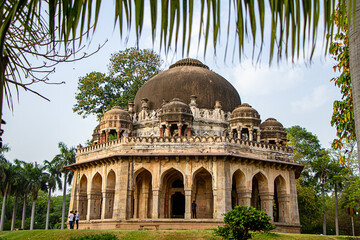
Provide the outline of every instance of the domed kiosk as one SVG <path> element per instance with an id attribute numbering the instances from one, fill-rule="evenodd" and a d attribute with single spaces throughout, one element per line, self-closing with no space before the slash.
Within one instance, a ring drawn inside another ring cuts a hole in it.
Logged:
<path id="1" fill-rule="evenodd" d="M 271 118 L 262 123 L 259 113 L 247 103 L 241 104 L 240 96 L 231 84 L 200 61 L 187 58 L 177 62 L 168 69 L 151 78 L 139 89 L 133 102 L 129 102 L 127 110 L 115 107 L 106 112 L 93 133 L 93 145 L 84 147 L 78 146 L 76 163 L 66 167 L 74 171 L 74 177 L 69 210 L 79 210 L 82 217 L 80 227 L 86 229 L 112 228 L 135 229 L 147 227 L 161 229 L 200 229 L 215 228 L 222 223 L 224 213 L 237 205 L 253 206 L 266 212 L 273 220 L 277 231 L 290 232 L 300 232 L 300 228 L 295 179 L 299 177 L 302 166 L 295 163 L 292 149 L 286 146 L 286 132 L 281 123 Z M 197 216 L 192 215 L 191 204 L 195 200 L 197 207 Z"/>

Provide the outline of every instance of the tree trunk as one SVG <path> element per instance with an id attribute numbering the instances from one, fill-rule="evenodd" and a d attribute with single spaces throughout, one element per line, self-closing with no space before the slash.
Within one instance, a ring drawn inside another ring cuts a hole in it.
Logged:
<path id="1" fill-rule="evenodd" d="M 62 212 L 62 216 L 61 229 L 64 229 L 65 217 L 65 210 L 66 198 L 66 194 L 67 178 L 67 173 L 65 173 L 64 176 L 63 197 Z"/>
<path id="2" fill-rule="evenodd" d="M 45 230 L 48 230 L 49 220 L 50 207 L 51 195 L 51 189 L 49 189 L 48 201 L 47 208 L 46 221 Z"/>
<path id="3" fill-rule="evenodd" d="M 25 229 L 25 225 L 26 209 L 26 195 L 24 195 L 23 203 L 22 214 L 22 218 L 21 229 L 25 230 L 23 229 Z"/>
<path id="4" fill-rule="evenodd" d="M 3 199 L 2 207 L 1 216 L 0 227 L 0 231 L 3 231 L 4 225 L 5 215 L 6 205 L 7 195 L 9 184 L 7 184 L 6 187 Z"/>
<path id="5" fill-rule="evenodd" d="M 335 183 L 335 190 L 334 188 L 335 196 L 335 223 L 336 231 L 336 235 L 339 235 L 339 231 L 338 216 L 338 202 L 337 187 L 337 183 Z"/>
<path id="6" fill-rule="evenodd" d="M 360 23 L 359 25 L 360 19 L 360 0 L 356 0 L 355 17 L 353 16 L 353 12 L 348 12 L 349 34 L 349 49 L 350 71 L 351 81 L 352 87 L 352 91 L 354 111 L 354 118 L 355 122 L 356 136 L 360 136 Z M 360 173 L 360 137 L 357 137 L 358 155 L 359 171 Z"/>
<path id="7" fill-rule="evenodd" d="M 1 125 L 2 114 L 3 98 L 4 93 L 5 77 L 6 68 L 9 61 L 7 56 L 1 56 L 0 59 L 0 137 L 2 136 Z M 2 147 L 2 139 L 0 139 L 0 143 Z M 1 230 L 2 232 L 2 229 Z"/>
<path id="8" fill-rule="evenodd" d="M 325 202 L 325 198 L 324 183 L 322 183 L 321 187 L 321 191 L 323 204 L 322 209 L 323 207 L 323 235 L 324 235 L 328 234 L 326 232 L 326 217 Z"/>
<path id="9" fill-rule="evenodd" d="M 355 236 L 355 232 L 354 223 L 354 218 L 352 215 L 351 217 L 352 231 L 352 235 Z"/>
<path id="10" fill-rule="evenodd" d="M 11 227 L 11 231 L 13 231 L 15 227 L 16 213 L 17 204 L 18 196 L 16 195 L 15 194 L 14 203 L 12 217 Z"/>
<path id="11" fill-rule="evenodd" d="M 35 208 L 35 206 L 36 200 L 33 200 L 31 214 L 30 231 L 31 230 L 33 230 L 34 222 Z"/>

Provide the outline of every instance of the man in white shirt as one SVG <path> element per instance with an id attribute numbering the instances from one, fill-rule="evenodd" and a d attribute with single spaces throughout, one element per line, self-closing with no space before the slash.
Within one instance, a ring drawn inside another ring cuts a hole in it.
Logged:
<path id="1" fill-rule="evenodd" d="M 70 213 L 68 217 L 69 219 L 69 223 L 70 229 L 73 229 L 74 227 L 74 217 L 75 217 L 72 210 L 71 212 L 70 210 Z"/>

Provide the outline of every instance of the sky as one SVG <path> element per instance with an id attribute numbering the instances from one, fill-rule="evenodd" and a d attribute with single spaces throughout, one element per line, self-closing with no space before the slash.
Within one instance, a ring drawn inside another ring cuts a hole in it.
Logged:
<path id="1" fill-rule="evenodd" d="M 328 148 L 331 142 L 336 136 L 336 130 L 330 124 L 332 112 L 333 101 L 341 97 L 339 91 L 330 80 L 337 75 L 332 68 L 335 63 L 329 56 L 325 56 L 321 48 L 317 49 L 311 64 L 302 58 L 294 64 L 285 60 L 269 66 L 265 55 L 269 53 L 266 41 L 261 64 L 254 64 L 251 57 L 251 51 L 246 51 L 246 56 L 239 62 L 236 57 L 233 62 L 231 54 L 227 55 L 224 63 L 224 41 L 218 46 L 216 58 L 211 49 L 204 58 L 201 40 L 199 50 L 196 43 L 192 45 L 189 56 L 200 60 L 212 70 L 226 78 L 237 90 L 241 98 L 242 103 L 248 103 L 258 111 L 263 122 L 270 117 L 274 117 L 286 127 L 298 125 L 317 135 L 323 147 Z M 4 127 L 3 142 L 8 144 L 11 149 L 6 155 L 8 160 L 18 159 L 30 162 L 37 162 L 41 163 L 45 160 L 50 160 L 59 153 L 58 143 L 63 142 L 68 146 L 84 145 L 86 141 L 90 139 L 93 131 L 97 124 L 96 116 L 91 116 L 84 119 L 72 111 L 74 105 L 78 79 L 90 72 L 97 71 L 104 73 L 108 72 L 107 67 L 111 54 L 129 47 L 137 46 L 132 33 L 127 43 L 119 37 L 119 33 L 113 24 L 112 9 L 111 1 L 103 1 L 110 2 L 102 6 L 101 19 L 94 36 L 87 42 L 86 51 L 91 52 L 95 50 L 98 45 L 107 41 L 104 47 L 92 57 L 76 62 L 59 65 L 50 77 L 51 82 L 66 82 L 60 85 L 36 84 L 31 87 L 52 101 L 49 102 L 29 92 L 20 91 L 18 100 L 14 97 L 14 108 L 12 112 L 4 103 L 3 119 L 8 123 Z M 172 51 L 167 55 L 163 51 L 159 52 L 158 41 L 153 44 L 148 29 L 150 22 L 145 20 L 144 31 L 140 41 L 139 47 L 153 49 L 160 54 L 164 62 L 162 67 L 165 71 L 171 64 L 183 58 L 180 53 Z M 193 33 L 192 39 L 197 40 L 197 33 Z M 222 11 L 221 17 L 225 17 L 226 12 Z M 222 36 L 226 36 L 226 32 L 222 31 Z M 197 19 L 193 21 L 196 26 Z M 247 44 L 251 49 L 251 43 Z"/>

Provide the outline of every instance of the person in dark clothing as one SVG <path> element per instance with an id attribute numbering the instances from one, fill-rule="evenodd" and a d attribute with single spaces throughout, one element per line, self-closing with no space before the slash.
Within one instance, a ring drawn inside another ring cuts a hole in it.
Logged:
<path id="1" fill-rule="evenodd" d="M 196 209 L 197 205 L 195 201 L 195 199 L 192 203 L 192 218 L 196 218 Z"/>
<path id="2" fill-rule="evenodd" d="M 75 211 L 75 217 L 76 229 L 78 229 L 80 217 L 80 215 L 78 211 Z"/>

